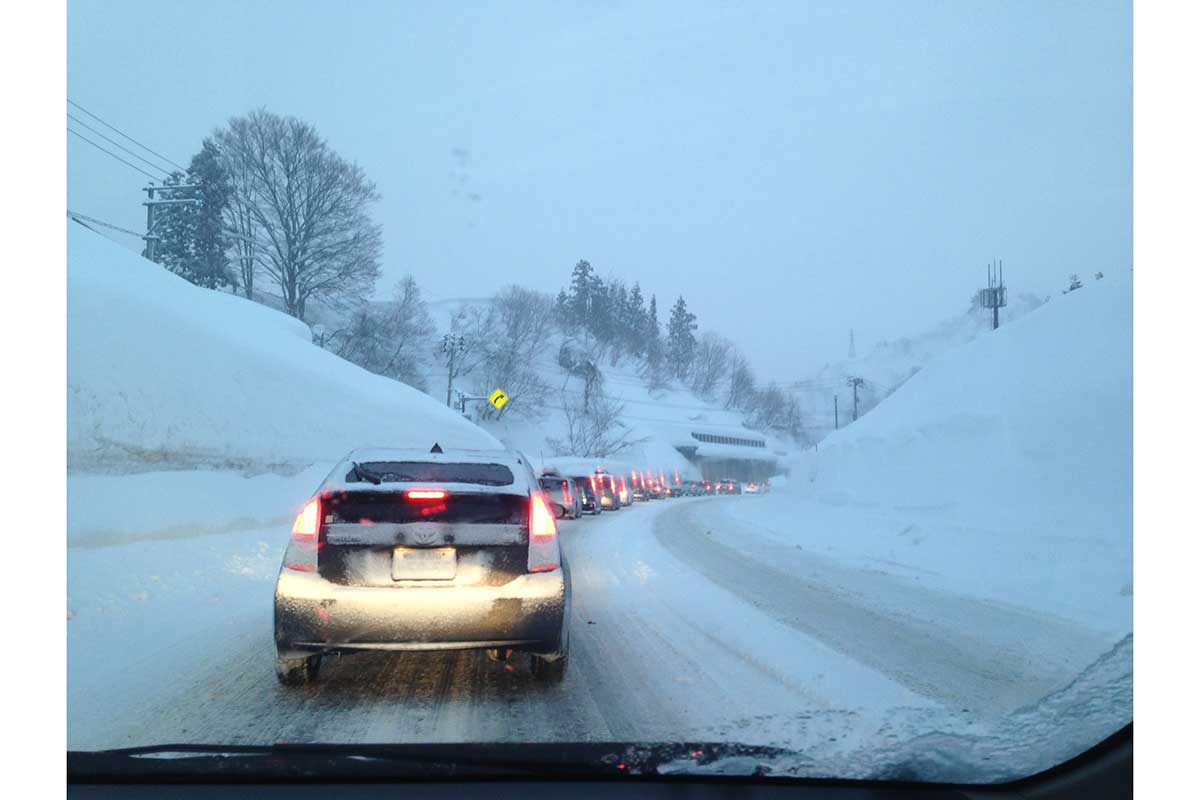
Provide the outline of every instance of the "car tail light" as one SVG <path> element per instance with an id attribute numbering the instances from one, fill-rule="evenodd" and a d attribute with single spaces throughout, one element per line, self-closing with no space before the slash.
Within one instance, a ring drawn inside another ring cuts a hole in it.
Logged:
<path id="1" fill-rule="evenodd" d="M 322 505 L 319 497 L 314 497 L 307 502 L 296 518 L 292 530 L 291 540 L 284 556 L 284 566 L 292 570 L 306 572 L 315 572 L 317 565 L 317 554 L 320 547 L 320 533 Z"/>
<path id="2" fill-rule="evenodd" d="M 528 566 L 529 572 L 540 572 L 556 570 L 560 565 L 560 556 L 557 538 L 557 524 L 544 496 L 540 494 L 533 494 L 530 499 L 529 527 Z"/>
<path id="3" fill-rule="evenodd" d="M 410 500 L 417 501 L 426 501 L 443 500 L 447 497 L 447 493 L 443 490 L 429 489 L 415 489 L 405 492 L 405 497 Z"/>
<path id="4" fill-rule="evenodd" d="M 574 499 L 570 489 L 569 481 L 565 480 L 562 483 L 565 502 L 569 503 L 573 503 Z"/>

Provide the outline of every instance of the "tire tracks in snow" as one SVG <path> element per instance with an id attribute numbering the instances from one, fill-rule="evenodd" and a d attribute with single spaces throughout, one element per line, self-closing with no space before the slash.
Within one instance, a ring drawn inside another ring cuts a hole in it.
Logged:
<path id="1" fill-rule="evenodd" d="M 1110 644 L 1098 633 L 1055 617 L 991 601 L 946 593 L 911 584 L 888 574 L 851 568 L 805 551 L 790 552 L 755 535 L 753 529 L 735 521 L 718 500 L 676 505 L 655 519 L 654 537 L 673 556 L 780 622 L 889 677 L 916 693 L 952 708 L 986 716 L 1010 712 L 1067 684 Z"/>

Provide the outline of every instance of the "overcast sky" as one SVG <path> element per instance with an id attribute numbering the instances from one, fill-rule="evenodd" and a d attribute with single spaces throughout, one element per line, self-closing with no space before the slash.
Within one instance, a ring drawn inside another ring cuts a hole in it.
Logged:
<path id="1" fill-rule="evenodd" d="M 310 121 L 342 155 L 361 164 L 383 193 L 377 212 L 385 237 L 383 294 L 406 271 L 414 274 L 431 299 L 486 295 L 512 281 L 556 292 L 579 258 L 658 295 L 661 316 L 681 292 L 704 327 L 725 332 L 750 352 L 763 378 L 792 379 L 845 354 L 852 326 L 860 353 L 879 340 L 914 333 L 963 310 L 993 257 L 1003 258 L 1011 292 L 1057 293 L 1070 274 L 1129 269 L 1132 261 L 1132 16 L 1128 2 L 943 2 L 621 3 L 329 2 L 72 0 L 68 6 L 68 97 L 182 165 L 207 133 L 230 117 L 261 106 Z M 68 208 L 136 230 L 144 228 L 144 176 L 69 136 Z"/>

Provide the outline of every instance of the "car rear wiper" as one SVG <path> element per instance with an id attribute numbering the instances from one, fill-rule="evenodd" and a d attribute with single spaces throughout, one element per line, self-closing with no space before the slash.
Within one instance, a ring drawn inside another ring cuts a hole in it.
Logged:
<path id="1" fill-rule="evenodd" d="M 366 469 L 356 462 L 352 462 L 352 469 L 355 475 L 359 478 L 375 485 L 380 485 L 383 480 L 383 476 Z"/>

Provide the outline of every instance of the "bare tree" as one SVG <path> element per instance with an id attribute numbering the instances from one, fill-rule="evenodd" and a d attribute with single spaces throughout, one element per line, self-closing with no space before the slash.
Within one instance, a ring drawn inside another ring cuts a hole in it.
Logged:
<path id="1" fill-rule="evenodd" d="M 766 429 L 778 429 L 783 425 L 786 417 L 788 399 L 784 392 L 774 384 L 765 389 L 754 392 L 748 410 L 750 414 L 749 424 L 751 428 Z"/>
<path id="2" fill-rule="evenodd" d="M 567 425 L 565 439 L 547 437 L 547 445 L 557 455 L 568 455 L 587 458 L 604 458 L 616 455 L 645 441 L 645 437 L 635 439 L 632 429 L 620 420 L 625 410 L 622 405 L 610 399 L 601 391 L 597 391 L 586 405 L 582 398 L 562 394 L 562 407 Z"/>
<path id="3" fill-rule="evenodd" d="M 370 205 L 380 198 L 374 185 L 359 166 L 349 163 L 332 150 L 309 123 L 260 110 L 233 119 L 215 137 L 236 165 L 234 180 L 240 202 L 233 205 L 249 212 L 253 230 L 247 234 L 247 244 L 253 244 L 251 270 L 257 265 L 280 288 L 286 312 L 302 319 L 307 302 L 315 297 L 334 303 L 365 298 L 378 276 L 382 229 L 370 219 Z"/>
<path id="4" fill-rule="evenodd" d="M 214 139 L 220 153 L 221 161 L 229 178 L 232 190 L 223 214 L 224 227 L 229 240 L 232 258 L 236 268 L 235 279 L 246 298 L 253 299 L 255 277 L 258 271 L 260 255 L 257 245 L 258 229 L 253 210 L 254 198 L 254 184 L 246 144 L 226 130 L 216 132 Z"/>
<path id="5" fill-rule="evenodd" d="M 712 399 L 718 386 L 728 375 L 732 365 L 735 349 L 733 343 L 713 331 L 707 331 L 702 334 L 697 343 L 691 367 L 690 380 L 690 387 L 695 394 L 705 399 Z"/>
<path id="6" fill-rule="evenodd" d="M 535 291 L 511 285 L 497 294 L 487 306 L 468 315 L 466 336 L 474 348 L 462 358 L 463 374 L 470 375 L 472 388 L 477 394 L 485 394 L 502 387 L 521 414 L 537 417 L 544 408 L 550 390 L 544 378 L 547 369 L 537 363 L 554 323 L 554 306 L 551 297 Z M 485 417 L 495 415 L 495 411 L 485 406 L 480 413 Z"/>
<path id="7" fill-rule="evenodd" d="M 742 353 L 735 351 L 731 357 L 731 366 L 729 371 L 728 386 L 725 403 L 725 409 L 745 409 L 751 400 L 754 391 L 755 377 L 748 360 Z"/>
<path id="8" fill-rule="evenodd" d="M 434 325 L 415 279 L 407 274 L 396 284 L 392 301 L 374 306 L 366 304 L 353 313 L 347 326 L 330 336 L 327 345 L 340 356 L 372 372 L 401 381 L 425 391 L 425 371 L 434 330 Z"/>

